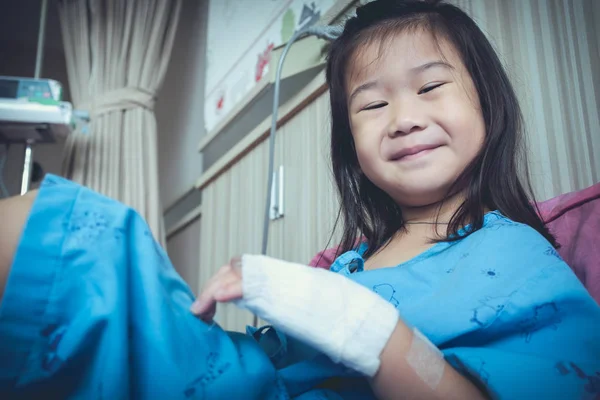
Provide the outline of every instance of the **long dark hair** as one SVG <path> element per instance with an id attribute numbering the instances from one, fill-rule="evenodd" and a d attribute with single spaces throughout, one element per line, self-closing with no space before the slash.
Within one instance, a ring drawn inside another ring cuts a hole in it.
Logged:
<path id="1" fill-rule="evenodd" d="M 366 257 L 371 255 L 387 243 L 395 233 L 404 228 L 401 209 L 389 195 L 375 185 L 361 172 L 350 127 L 347 103 L 346 82 L 349 64 L 360 49 L 368 43 L 383 42 L 403 30 L 420 28 L 429 31 L 435 38 L 442 37 L 454 46 L 471 77 L 478 94 L 486 132 L 482 149 L 457 180 L 449 194 L 457 189 L 464 190 L 466 197 L 451 218 L 445 237 L 441 239 L 447 241 L 460 239 L 482 228 L 486 209 L 499 211 L 510 219 L 529 225 L 541 234 L 555 246 L 556 242 L 537 212 L 528 176 L 526 154 L 523 142 L 522 116 L 516 95 L 505 71 L 491 44 L 473 20 L 459 8 L 441 1 L 397 0 L 376 0 L 357 9 L 357 15 L 346 22 L 342 35 L 330 45 L 326 74 L 330 90 L 331 116 L 331 152 L 332 166 L 341 202 L 340 215 L 343 219 L 343 236 L 338 253 L 355 248 L 357 237 L 364 235 L 369 246 Z M 460 230 L 468 225 L 470 229 L 459 234 Z"/>

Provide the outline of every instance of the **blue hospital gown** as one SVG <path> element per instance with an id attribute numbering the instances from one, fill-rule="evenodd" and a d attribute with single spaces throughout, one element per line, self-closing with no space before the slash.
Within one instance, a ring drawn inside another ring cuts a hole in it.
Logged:
<path id="1" fill-rule="evenodd" d="M 249 329 L 247 334 L 224 332 L 220 327 L 204 323 L 187 312 L 194 298 L 188 287 L 176 273 L 162 249 L 156 244 L 142 219 L 130 209 L 59 177 L 47 176 L 35 201 L 16 254 L 0 309 L 0 398 L 147 399 L 373 399 L 366 379 L 272 328 Z M 513 222 L 496 213 L 487 214 L 484 228 L 469 237 L 454 243 L 441 243 L 405 264 L 375 271 L 362 271 L 364 246 L 340 256 L 330 268 L 370 288 L 397 307 L 406 322 L 419 328 L 443 351 L 449 363 L 496 396 L 509 399 L 530 398 L 594 398 L 600 391 L 600 309 L 551 246 L 531 228 Z"/>

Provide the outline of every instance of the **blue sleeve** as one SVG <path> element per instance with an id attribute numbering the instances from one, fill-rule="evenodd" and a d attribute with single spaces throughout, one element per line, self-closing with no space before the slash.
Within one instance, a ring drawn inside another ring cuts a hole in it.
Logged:
<path id="1" fill-rule="evenodd" d="M 33 398 L 120 399 L 129 398 L 162 399 L 223 398 L 267 399 L 286 394 L 269 359 L 250 337 L 240 334 L 228 334 L 216 325 L 207 325 L 187 312 L 193 298 L 189 288 L 175 272 L 162 249 L 157 245 L 143 220 L 130 209 L 79 186 L 56 177 L 47 177 L 34 203 L 12 266 L 0 310 L 0 398 Z"/>
<path id="2" fill-rule="evenodd" d="M 503 250 L 492 249 L 494 256 L 487 255 L 488 269 L 498 275 L 504 274 L 507 280 L 480 289 L 486 295 L 473 310 L 471 321 L 480 327 L 442 348 L 447 361 L 460 372 L 468 376 L 487 390 L 493 398 L 510 399 L 554 398 L 559 399 L 596 399 L 600 394 L 600 308 L 570 269 L 551 246 L 530 228 L 516 227 L 504 231 L 501 238 Z M 502 290 L 502 296 L 496 298 L 492 290 Z M 474 278 L 471 284 L 475 285 L 478 281 Z"/>

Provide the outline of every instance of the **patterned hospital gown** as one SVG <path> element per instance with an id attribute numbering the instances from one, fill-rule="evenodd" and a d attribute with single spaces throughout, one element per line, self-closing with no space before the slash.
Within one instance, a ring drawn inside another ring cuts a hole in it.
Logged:
<path id="1" fill-rule="evenodd" d="M 0 398 L 145 399 L 370 399 L 374 397 L 365 378 L 272 328 L 248 329 L 247 334 L 224 332 L 219 326 L 202 323 L 188 312 L 194 296 L 153 239 L 142 219 L 129 208 L 55 176 L 45 177 L 22 236 L 0 307 Z M 330 269 L 366 286 L 394 305 L 407 323 L 416 327 L 442 350 L 448 362 L 495 397 L 509 399 L 594 399 L 600 392 L 600 309 L 556 252 L 534 229 L 511 221 L 496 213 L 489 213 L 481 230 L 456 243 L 440 243 L 407 263 L 373 271 L 362 271 L 365 245 L 339 256 Z"/>

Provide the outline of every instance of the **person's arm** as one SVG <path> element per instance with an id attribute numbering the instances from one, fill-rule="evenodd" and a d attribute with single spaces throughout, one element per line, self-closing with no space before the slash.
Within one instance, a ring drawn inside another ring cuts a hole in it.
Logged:
<path id="1" fill-rule="evenodd" d="M 23 196 L 13 197 L 6 199 L 0 200 L 0 296 L 0 300 L 2 299 L 9 273 L 19 241 L 29 214 L 38 191 L 32 191 Z"/>
<path id="2" fill-rule="evenodd" d="M 476 386 L 450 366 L 446 361 L 440 360 L 443 365 L 443 374 L 441 380 L 436 383 L 435 387 L 429 386 L 407 361 L 407 356 L 415 339 L 413 332 L 400 320 L 380 356 L 381 364 L 377 374 L 369 381 L 378 399 L 455 399 L 459 400 L 468 399 L 482 399 L 486 398 Z M 423 368 L 440 368 L 431 365 Z"/>
<path id="3" fill-rule="evenodd" d="M 338 274 L 259 256 L 244 256 L 244 262 L 238 258 L 221 268 L 206 286 L 192 307 L 192 311 L 201 318 L 208 321 L 214 317 L 217 302 L 241 301 L 242 306 L 327 355 L 335 362 L 339 362 L 371 378 L 372 387 L 380 399 L 480 399 L 485 398 L 475 386 L 445 362 L 438 350 L 423 339 L 414 346 L 413 332 L 399 317 L 394 307 L 370 290 Z M 441 377 L 430 379 L 428 368 L 434 368 L 433 375 L 439 374 L 441 368 Z M 433 355 L 435 362 L 428 366 L 427 359 Z"/>

